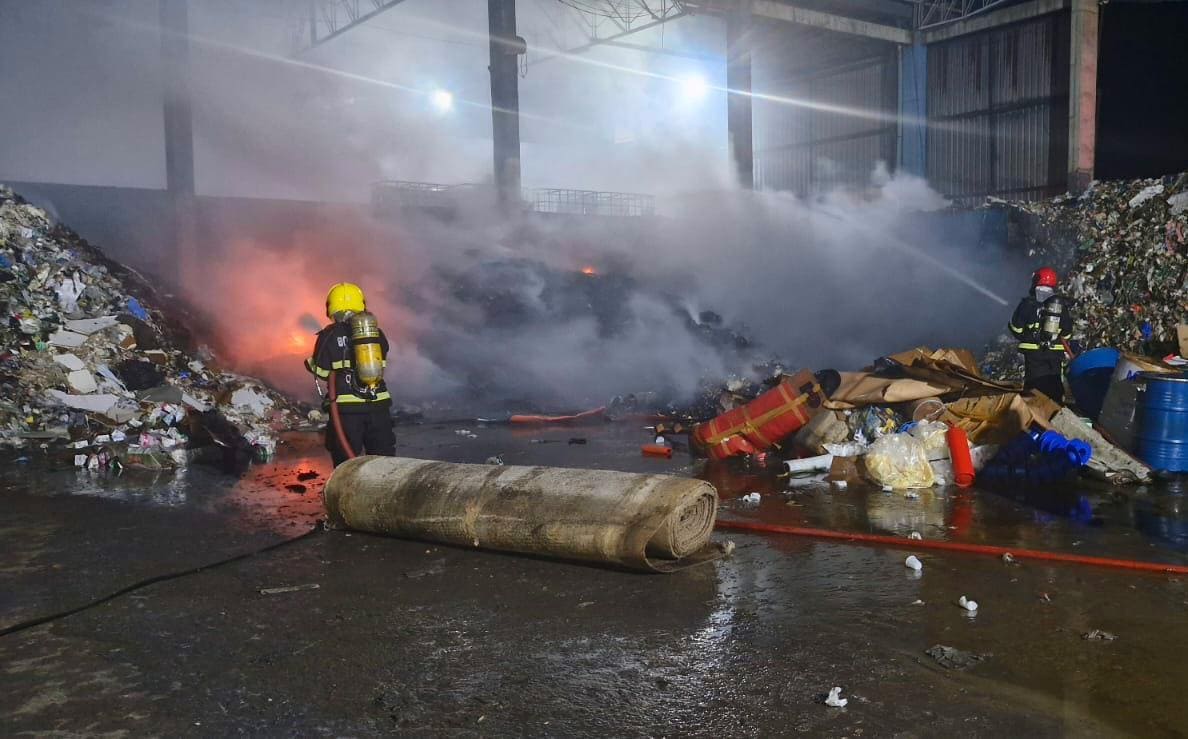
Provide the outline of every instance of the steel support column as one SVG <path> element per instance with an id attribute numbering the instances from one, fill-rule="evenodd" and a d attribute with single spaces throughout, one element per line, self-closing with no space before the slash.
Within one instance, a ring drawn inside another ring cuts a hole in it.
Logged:
<path id="1" fill-rule="evenodd" d="M 1094 178 L 1097 100 L 1097 76 L 1099 33 L 1099 11 L 1097 0 L 1073 0 L 1071 10 L 1070 58 L 1068 187 L 1073 191 L 1083 191 Z"/>
<path id="2" fill-rule="evenodd" d="M 190 72 L 190 48 L 188 30 L 188 0 L 159 0 L 159 16 L 161 43 L 166 186 L 172 203 L 173 258 L 162 262 L 173 266 L 164 268 L 163 276 L 180 282 L 183 270 L 182 262 L 192 254 L 191 248 L 195 241 L 195 180 Z"/>
<path id="3" fill-rule="evenodd" d="M 739 185 L 750 190 L 754 185 L 753 128 L 751 51 L 753 20 L 746 2 L 743 7 L 727 16 L 727 81 L 728 131 L 732 156 L 737 169 Z"/>
<path id="4" fill-rule="evenodd" d="M 898 153 L 898 170 L 922 177 L 926 175 L 927 127 L 927 47 L 921 43 L 898 47 L 899 62 L 898 96 L 899 110 L 897 155 Z"/>
<path id="5" fill-rule="evenodd" d="M 515 206 L 521 199 L 520 137 L 519 128 L 518 69 L 519 54 L 524 52 L 524 42 L 516 34 L 515 0 L 488 0 L 492 123 L 494 162 L 494 181 L 499 202 L 505 206 Z"/>

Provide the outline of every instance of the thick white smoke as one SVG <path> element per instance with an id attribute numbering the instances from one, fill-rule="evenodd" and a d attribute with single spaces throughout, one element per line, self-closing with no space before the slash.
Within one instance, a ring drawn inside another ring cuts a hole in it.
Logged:
<path id="1" fill-rule="evenodd" d="M 313 386 L 300 367 L 328 285 L 344 279 L 361 283 L 395 345 L 389 377 L 397 397 L 409 402 L 440 396 L 472 403 L 520 400 L 547 406 L 578 406 L 632 391 L 691 392 L 702 378 L 749 371 L 752 362 L 775 355 L 809 368 L 861 366 L 876 356 L 920 343 L 976 346 L 1006 320 L 1006 309 L 984 293 L 1012 291 L 1002 256 L 979 247 L 976 229 L 945 229 L 918 214 L 945 205 L 921 180 L 873 172 L 869 188 L 800 199 L 784 193 L 752 193 L 733 188 L 725 125 L 722 52 L 706 39 L 722 36 L 714 18 L 683 19 L 665 38 L 640 36 L 638 42 L 696 52 L 692 59 L 611 47 L 594 50 L 577 62 L 558 60 L 530 64 L 521 83 L 525 185 L 649 192 L 657 195 L 661 217 L 651 220 L 506 217 L 479 198 L 448 219 L 414 210 L 380 221 L 363 204 L 377 179 L 489 182 L 490 156 L 485 2 L 410 0 L 374 22 L 295 60 L 270 29 L 285 24 L 289 3 L 222 0 L 191 4 L 195 146 L 201 229 L 194 253 L 185 255 L 184 293 L 211 314 L 232 362 L 308 396 Z M 0 113 L 51 153 L 64 132 L 56 125 L 42 139 L 30 121 L 69 96 L 70 86 L 108 88 L 107 104 L 90 95 L 85 119 L 103 135 L 71 131 L 73 149 L 96 156 L 51 156 L 55 178 L 81 182 L 126 182 L 106 155 L 110 140 L 160 131 L 159 97 L 157 3 L 138 0 L 81 3 L 47 0 L 36 14 L 25 5 L 3 37 L 13 54 L 36 57 L 56 89 L 24 85 L 29 105 Z M 521 2 L 521 28 L 535 63 L 556 24 Z M 163 166 L 158 135 L 123 156 L 141 174 Z M 711 88 L 700 102 L 683 98 L 678 80 L 691 71 L 704 75 Z M 108 245 L 113 253 L 144 266 L 159 266 L 151 242 L 131 256 L 126 244 Z M 448 116 L 430 106 L 435 89 L 450 89 L 457 103 Z M 119 132 L 101 129 L 107 107 L 122 113 Z M 0 152 L 0 163 L 36 164 L 15 150 Z M 697 326 L 702 310 L 720 314 L 723 326 Z M 22 46 L 20 28 L 36 28 L 37 48 Z M 78 41 L 88 54 L 85 68 L 67 53 Z M 730 326 L 754 342 L 741 348 L 729 339 Z M 100 18 L 105 37 L 79 41 Z M 69 118 L 83 120 L 82 110 L 63 102 Z M 160 186 L 155 174 L 139 184 Z"/>

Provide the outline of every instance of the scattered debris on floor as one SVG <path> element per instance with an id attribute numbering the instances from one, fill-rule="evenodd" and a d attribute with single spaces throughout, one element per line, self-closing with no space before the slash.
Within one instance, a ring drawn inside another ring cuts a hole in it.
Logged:
<path id="1" fill-rule="evenodd" d="M 938 664 L 946 669 L 965 670 L 970 668 L 985 660 L 985 656 L 957 649 L 953 647 L 937 644 L 925 651 L 926 655 L 930 657 Z"/>
<path id="2" fill-rule="evenodd" d="M 1089 641 L 1113 641 L 1118 638 L 1116 635 L 1110 632 L 1098 629 L 1095 629 L 1082 635 L 1082 639 Z"/>
<path id="3" fill-rule="evenodd" d="M 266 588 L 260 589 L 259 593 L 263 595 L 271 595 L 284 594 L 319 589 L 320 585 L 315 583 L 301 585 Z"/>
<path id="4" fill-rule="evenodd" d="M 839 687 L 833 687 L 825 698 L 824 702 L 826 706 L 838 708 L 844 708 L 848 703 L 848 699 L 840 697 L 842 689 Z"/>
<path id="5" fill-rule="evenodd" d="M 977 611 L 980 605 L 975 601 L 967 598 L 966 596 L 962 595 L 957 601 L 957 605 L 969 613 L 973 613 Z"/>

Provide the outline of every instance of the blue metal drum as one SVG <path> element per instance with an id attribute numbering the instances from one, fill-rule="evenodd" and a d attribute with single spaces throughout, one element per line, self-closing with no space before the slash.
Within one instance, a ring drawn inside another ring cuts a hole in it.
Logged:
<path id="1" fill-rule="evenodd" d="M 1174 472 L 1188 472 L 1188 375 L 1176 374 L 1142 373 L 1139 378 L 1147 384 L 1140 415 L 1141 423 L 1139 434 L 1139 457 L 1153 469 Z"/>
<path id="2" fill-rule="evenodd" d="M 1096 422 L 1099 415 L 1115 369 L 1120 357 L 1119 350 L 1111 348 L 1096 348 L 1083 352 L 1070 362 L 1066 372 L 1076 404 L 1083 414 Z"/>

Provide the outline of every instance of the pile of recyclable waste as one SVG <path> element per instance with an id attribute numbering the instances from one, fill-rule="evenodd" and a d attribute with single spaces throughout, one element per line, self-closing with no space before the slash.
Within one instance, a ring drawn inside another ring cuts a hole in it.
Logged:
<path id="1" fill-rule="evenodd" d="M 765 469 L 786 478 L 790 487 L 823 483 L 840 490 L 857 485 L 872 485 L 914 497 L 916 490 L 953 485 L 969 487 L 983 470 L 989 481 L 1021 478 L 1030 483 L 1067 481 L 1083 473 L 1112 484 L 1128 484 L 1149 479 L 1150 470 L 1112 445 L 1068 411 L 1041 394 L 1024 392 L 1017 386 L 984 378 L 971 352 L 959 349 L 929 349 L 923 347 L 878 359 L 863 371 L 785 371 L 781 368 L 761 382 L 728 384 L 676 417 L 660 407 L 649 411 L 663 419 L 652 428 L 657 436 L 640 449 L 645 456 L 670 457 L 674 449 L 688 449 L 713 465 L 723 465 L 749 472 Z M 646 397 L 637 396 L 631 409 L 635 412 L 646 410 Z"/>
<path id="2" fill-rule="evenodd" d="M 276 452 L 276 431 L 301 424 L 304 414 L 282 395 L 251 378 L 222 371 L 212 351 L 195 343 L 179 319 L 182 309 L 135 272 L 106 258 L 100 251 L 7 188 L 0 185 L 0 298 L 9 317 L 0 334 L 0 446 L 21 449 L 41 448 L 87 469 L 135 467 L 162 469 L 187 465 L 204 448 L 222 448 L 221 456 L 266 458 Z"/>
<path id="3" fill-rule="evenodd" d="M 1074 321 L 1073 340 L 1085 348 L 1108 347 L 1147 356 L 1161 357 L 1178 352 L 1177 329 L 1188 313 L 1188 173 L 1153 179 L 1094 183 L 1082 195 L 1067 195 L 1040 202 L 996 202 L 989 206 L 1009 208 L 1009 246 L 1024 251 L 1036 265 L 1054 265 L 1061 277 L 1059 292 L 1073 300 Z M 1009 333 L 990 346 L 981 365 L 988 377 L 1018 381 L 1022 375 L 1022 364 Z"/>

